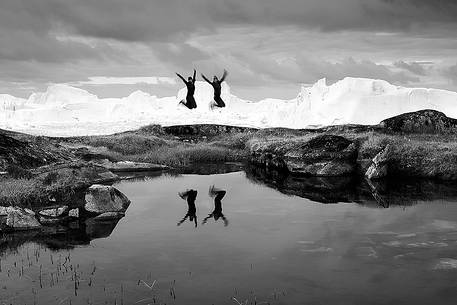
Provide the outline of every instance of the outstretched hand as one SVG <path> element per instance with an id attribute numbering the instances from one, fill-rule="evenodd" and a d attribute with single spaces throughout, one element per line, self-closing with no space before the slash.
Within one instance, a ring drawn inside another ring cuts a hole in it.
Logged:
<path id="1" fill-rule="evenodd" d="M 223 75 L 220 81 L 222 83 L 225 79 L 228 74 L 227 70 L 224 69 Z"/>

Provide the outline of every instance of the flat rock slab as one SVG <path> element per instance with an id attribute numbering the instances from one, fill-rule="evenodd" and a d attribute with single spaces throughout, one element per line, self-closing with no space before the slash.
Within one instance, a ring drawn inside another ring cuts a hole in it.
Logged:
<path id="1" fill-rule="evenodd" d="M 41 225 L 36 218 L 34 212 L 28 209 L 21 208 L 21 207 L 10 206 L 8 207 L 0 207 L 0 231 L 7 230 L 23 230 L 36 229 L 41 227 Z"/>
<path id="2" fill-rule="evenodd" d="M 105 159 L 101 162 L 96 163 L 100 165 L 113 172 L 132 172 L 155 171 L 159 171 L 168 169 L 169 167 L 162 165 L 150 163 L 136 162 L 127 161 L 113 162 Z"/>
<path id="3" fill-rule="evenodd" d="M 60 206 L 62 207 L 58 207 L 47 209 L 41 210 L 39 213 L 40 216 L 49 217 L 60 217 L 67 212 L 68 208 L 68 206 Z"/>

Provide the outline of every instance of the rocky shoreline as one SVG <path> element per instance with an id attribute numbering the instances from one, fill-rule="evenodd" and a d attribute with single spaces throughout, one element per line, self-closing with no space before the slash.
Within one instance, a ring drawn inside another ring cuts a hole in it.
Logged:
<path id="1" fill-rule="evenodd" d="M 148 172 L 169 170 L 170 160 L 176 163 L 178 172 L 186 163 L 181 158 L 203 163 L 234 161 L 248 162 L 251 172 L 262 173 L 263 181 L 274 181 L 277 185 L 292 182 L 297 178 L 336 179 L 340 181 L 349 178 L 365 185 L 365 190 L 382 201 L 379 184 L 387 179 L 410 178 L 425 178 L 446 181 L 457 180 L 457 120 L 448 118 L 442 113 L 430 110 L 424 110 L 388 119 L 375 126 L 332 126 L 320 129 L 304 130 L 293 130 L 278 128 L 258 130 L 250 128 L 216 125 L 148 126 L 135 131 L 100 137 L 50 138 L 0 131 L 0 185 L 0 215 L 2 232 L 25 228 L 34 229 L 55 224 L 70 223 L 75 220 L 106 221 L 122 217 L 128 205 L 128 199 L 108 184 L 122 179 L 116 173 Z M 300 193 L 301 186 L 291 187 L 294 193 Z M 110 206 L 104 209 L 91 208 L 98 205 Z M 158 164 L 150 160 L 165 160 L 164 164 Z M 89 199 L 97 192 L 98 199 Z"/>

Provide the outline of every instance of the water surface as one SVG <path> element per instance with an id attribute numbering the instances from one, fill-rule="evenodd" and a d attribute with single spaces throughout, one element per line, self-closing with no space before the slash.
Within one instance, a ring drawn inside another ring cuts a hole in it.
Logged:
<path id="1" fill-rule="evenodd" d="M 223 174 L 209 175 L 162 175 L 125 181 L 115 185 L 133 201 L 124 218 L 118 222 L 97 224 L 89 223 L 61 233 L 58 229 L 45 236 L 33 232 L 3 236 L 1 240 L 0 304 L 239 304 L 378 304 L 454 304 L 457 297 L 457 201 L 453 196 L 436 194 L 423 200 L 416 194 L 410 194 L 414 201 L 402 205 L 379 203 L 375 195 L 369 200 L 364 192 L 347 195 L 347 203 L 325 204 L 310 200 L 307 192 L 311 186 L 297 181 L 279 187 L 269 186 L 242 171 Z M 326 199 L 334 188 L 319 190 Z M 332 185 L 326 181 L 319 180 L 326 186 Z"/>

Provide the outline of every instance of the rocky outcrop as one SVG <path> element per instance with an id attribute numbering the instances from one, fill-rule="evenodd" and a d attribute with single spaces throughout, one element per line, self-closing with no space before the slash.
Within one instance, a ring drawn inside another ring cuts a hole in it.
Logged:
<path id="1" fill-rule="evenodd" d="M 57 205 L 38 208 L 35 212 L 29 209 L 16 206 L 0 206 L 0 232 L 12 232 L 22 230 L 40 229 L 45 231 L 57 226 L 65 226 L 70 225 L 76 221 L 76 223 L 83 222 L 113 221 L 121 218 L 125 216 L 125 212 L 130 203 L 129 199 L 118 190 L 111 186 L 99 185 L 94 185 L 86 191 L 84 209 L 78 206 L 71 208 L 68 206 L 61 206 Z"/>
<path id="2" fill-rule="evenodd" d="M 329 135 L 322 135 L 312 139 L 297 149 L 289 151 L 284 155 L 284 160 L 290 173 L 298 175 L 309 176 L 323 176 L 327 177 L 334 176 L 346 176 L 354 173 L 356 166 L 357 151 L 355 143 L 341 136 Z"/>
<path id="3" fill-rule="evenodd" d="M 426 109 L 428 110 L 423 110 L 414 112 L 406 113 L 384 120 L 379 125 L 387 131 L 394 132 L 436 134 L 444 134 L 457 133 L 457 120 L 448 117 L 442 112 Z"/>
<path id="4" fill-rule="evenodd" d="M 205 124 L 196 124 L 194 125 L 179 125 L 163 127 L 163 131 L 167 134 L 179 137 L 184 136 L 210 137 L 219 135 L 224 134 L 234 133 L 249 132 L 254 132 L 259 129 L 252 128 L 232 126 L 225 125 Z"/>
<path id="5" fill-rule="evenodd" d="M 115 188 L 111 186 L 101 185 L 93 185 L 86 191 L 85 200 L 86 202 L 84 207 L 87 212 L 98 214 L 101 214 L 109 212 L 124 213 L 128 207 L 130 203 L 130 201 L 125 195 Z"/>
<path id="6" fill-rule="evenodd" d="M 94 184 L 109 183 L 119 180 L 120 178 L 102 166 L 97 165 L 80 161 L 73 162 L 62 162 L 40 167 L 31 171 L 39 181 L 40 179 L 46 185 L 58 181 L 71 180 L 73 188 L 86 188 Z"/>
<path id="7" fill-rule="evenodd" d="M 376 179 L 387 177 L 388 173 L 388 165 L 391 155 L 391 146 L 389 143 L 385 148 L 380 151 L 372 160 L 371 164 L 367 170 L 365 174 L 366 177 L 371 180 Z"/>
<path id="8" fill-rule="evenodd" d="M 19 166 L 22 168 L 32 168 L 52 163 L 53 162 L 64 160 L 68 160 L 72 157 L 70 153 L 58 145 L 49 141 L 42 141 L 40 137 L 28 137 L 33 140 L 22 139 L 20 135 L 17 135 L 0 130 L 0 171 L 4 170 L 7 166 L 12 165 Z"/>
<path id="9" fill-rule="evenodd" d="M 301 141 L 296 141 L 290 144 L 279 144 L 280 149 L 272 148 L 276 145 L 269 145 L 265 146 L 259 145 L 253 145 L 251 148 L 252 161 L 265 167 L 287 172 L 293 175 L 302 176 L 317 176 L 321 177 L 342 176 L 352 175 L 356 169 L 357 150 L 355 143 L 343 137 L 334 135 L 321 135 L 314 138 Z"/>

